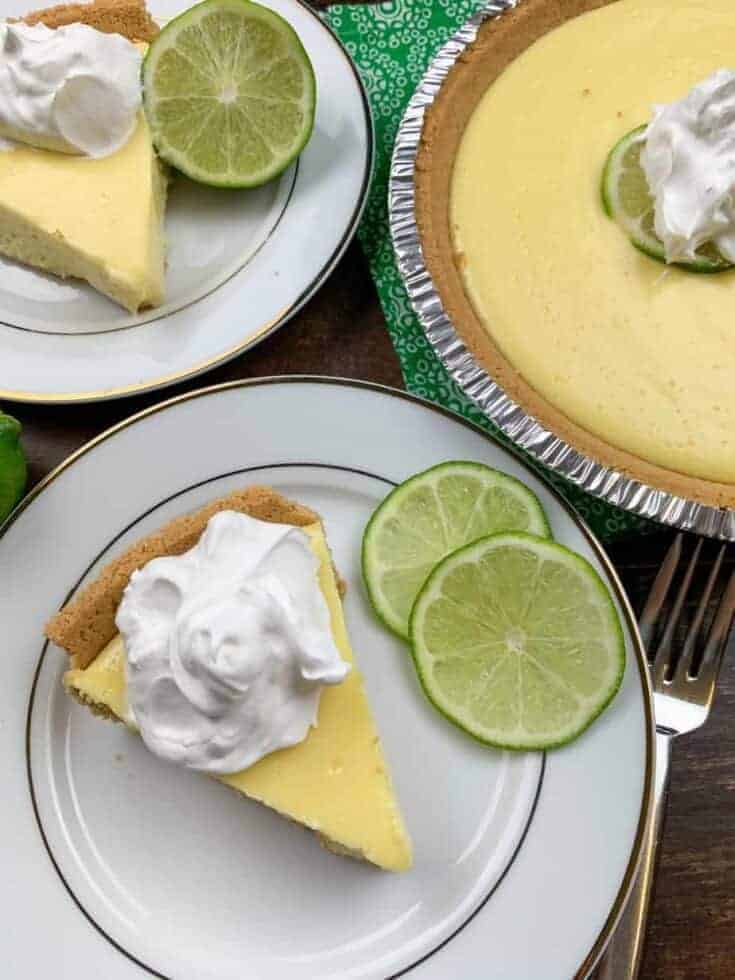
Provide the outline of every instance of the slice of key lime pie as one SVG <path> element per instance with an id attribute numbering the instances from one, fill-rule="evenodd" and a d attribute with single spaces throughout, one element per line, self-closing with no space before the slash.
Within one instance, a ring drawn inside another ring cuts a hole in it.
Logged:
<path id="1" fill-rule="evenodd" d="M 54 7 L 31 14 L 22 21 L 0 24 L 0 254 L 57 276 L 80 278 L 131 312 L 160 305 L 164 299 L 164 243 L 163 222 L 166 199 L 166 175 L 153 146 L 141 103 L 140 71 L 143 50 L 159 31 L 142 4 L 129 0 L 97 0 L 93 3 Z"/>
<path id="2" fill-rule="evenodd" d="M 213 776 L 228 786 L 316 832 L 328 849 L 398 872 L 411 866 L 411 849 L 361 677 L 350 648 L 336 576 L 321 521 L 315 513 L 264 487 L 250 487 L 177 519 L 130 547 L 47 624 L 47 636 L 70 653 L 71 667 L 63 677 L 66 691 L 98 715 L 122 721 L 142 736 L 149 749 L 164 759 Z"/>

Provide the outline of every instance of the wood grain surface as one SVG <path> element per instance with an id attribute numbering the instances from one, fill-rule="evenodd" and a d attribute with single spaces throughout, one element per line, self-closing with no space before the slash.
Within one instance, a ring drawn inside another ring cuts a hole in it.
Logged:
<path id="1" fill-rule="evenodd" d="M 733 948 L 735 934 L 735 670 L 731 655 L 723 668 L 719 692 L 710 721 L 701 731 L 679 741 L 675 748 L 670 805 L 643 971 L 643 980 L 731 980 L 735 975 Z M 163 398 L 207 384 L 268 375 L 311 373 L 364 379 L 402 388 L 401 374 L 365 262 L 357 245 L 353 245 L 319 294 L 291 322 L 251 352 L 198 380 L 152 396 L 71 407 L 7 406 L 24 424 L 24 443 L 30 462 L 30 484 L 37 482 L 73 450 L 114 423 Z M 638 612 L 673 534 L 664 531 L 616 543 L 608 549 Z M 707 553 L 712 554 L 715 546 L 707 544 Z"/>

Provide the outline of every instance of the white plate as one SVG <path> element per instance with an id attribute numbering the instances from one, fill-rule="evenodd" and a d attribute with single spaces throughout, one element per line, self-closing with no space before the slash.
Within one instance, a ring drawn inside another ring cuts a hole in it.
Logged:
<path id="1" fill-rule="evenodd" d="M 560 500 L 519 459 L 455 416 L 398 392 L 345 382 L 299 378 L 238 383 L 183 396 L 124 422 L 69 459 L 18 511 L 0 538 L 0 619 L 5 633 L 0 668 L 0 771 L 4 773 L 1 861 L 5 886 L 0 893 L 5 974 L 23 979 L 52 975 L 71 980 L 132 980 L 148 975 L 183 980 L 383 980 L 407 975 L 422 980 L 563 980 L 584 975 L 608 938 L 635 867 L 650 793 L 652 724 L 646 674 L 628 605 L 601 548 Z M 63 694 L 60 682 L 65 657 L 42 639 L 43 622 L 77 587 L 127 544 L 172 517 L 239 486 L 264 481 L 322 513 L 337 564 L 347 581 L 346 616 L 415 848 L 415 867 L 405 875 L 385 873 L 327 853 L 303 830 L 211 781 L 161 762 L 122 727 L 99 720 Z M 445 721 L 422 698 L 406 649 L 375 620 L 365 598 L 359 568 L 361 534 L 369 515 L 397 480 L 451 457 L 481 460 L 520 477 L 540 495 L 557 538 L 588 557 L 606 579 L 625 623 L 628 661 L 623 687 L 610 708 L 577 743 L 551 754 L 511 754 L 483 748 Z"/>
<path id="2" fill-rule="evenodd" d="M 162 307 L 134 317 L 81 282 L 48 276 L 0 257 L 0 399 L 47 402 L 85 401 L 133 394 L 178 382 L 221 364 L 248 349 L 287 321 L 323 283 L 353 237 L 365 200 L 374 157 L 370 110 L 358 72 L 338 40 L 317 15 L 298 0 L 267 0 L 297 31 L 313 63 L 317 79 L 318 97 L 314 133 L 298 161 L 278 180 L 254 191 L 212 190 L 177 177 L 172 186 L 166 222 L 168 243 L 167 303 Z M 149 7 L 161 22 L 191 5 L 184 0 L 153 0 Z M 27 11 L 28 0 L 0 0 L 2 18 Z"/>

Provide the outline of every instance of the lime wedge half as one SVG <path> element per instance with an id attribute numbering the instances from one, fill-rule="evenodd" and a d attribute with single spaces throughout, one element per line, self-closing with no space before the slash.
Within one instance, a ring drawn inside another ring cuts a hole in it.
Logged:
<path id="1" fill-rule="evenodd" d="M 601 191 L 604 209 L 623 229 L 634 246 L 650 257 L 662 263 L 666 262 L 664 246 L 656 235 L 654 227 L 654 204 L 640 160 L 646 128 L 645 124 L 629 132 L 613 147 L 607 159 L 603 172 Z M 726 270 L 732 267 L 721 255 L 714 245 L 707 243 L 697 251 L 697 259 L 692 262 L 672 263 L 680 267 L 697 273 L 714 273 Z"/>
<path id="2" fill-rule="evenodd" d="M 154 143 L 162 158 L 194 180 L 210 185 L 228 187 L 255 187 L 279 175 L 302 150 L 312 131 L 316 100 L 316 85 L 312 65 L 296 33 L 280 15 L 248 0 L 205 0 L 170 22 L 150 46 L 143 67 L 144 104 Z"/>
<path id="3" fill-rule="evenodd" d="M 457 549 L 481 537 L 500 531 L 520 530 L 543 536 L 551 534 L 545 514 L 536 496 L 521 482 L 484 465 L 472 462 L 448 462 L 432 468 L 409 479 L 390 493 L 373 515 L 365 530 L 362 549 L 362 568 L 367 590 L 374 609 L 386 625 L 404 639 L 408 639 L 408 624 L 412 606 L 422 585 L 437 563 Z"/>
<path id="4" fill-rule="evenodd" d="M 625 661 L 624 640 L 615 607 L 599 575 L 582 557 L 547 539 L 516 533 L 495 535 L 476 542 L 450 555 L 430 575 L 416 600 L 410 622 L 412 652 L 424 691 L 433 704 L 455 724 L 485 743 L 513 749 L 547 749 L 566 743 L 580 734 L 613 698 L 621 683 Z"/>
<path id="5" fill-rule="evenodd" d="M 26 485 L 26 461 L 19 438 L 21 430 L 21 425 L 16 419 L 0 411 L 0 525 L 5 520 L 22 496 Z"/>

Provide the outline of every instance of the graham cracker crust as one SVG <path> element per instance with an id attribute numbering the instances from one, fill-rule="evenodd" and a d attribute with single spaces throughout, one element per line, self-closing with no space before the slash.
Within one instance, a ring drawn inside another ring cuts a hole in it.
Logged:
<path id="1" fill-rule="evenodd" d="M 521 0 L 518 6 L 483 24 L 474 43 L 468 47 L 450 71 L 433 105 L 426 111 L 421 142 L 417 155 L 415 180 L 416 212 L 424 260 L 447 314 L 469 350 L 488 373 L 526 412 L 583 453 L 637 480 L 679 496 L 720 507 L 735 507 L 735 486 L 688 476 L 665 468 L 606 443 L 563 414 L 528 384 L 499 348 L 478 317 L 466 293 L 460 272 L 462 260 L 454 251 L 449 218 L 449 202 L 454 161 L 465 127 L 482 96 L 509 64 L 546 33 L 577 16 L 602 7 L 618 0 Z"/>
<path id="2" fill-rule="evenodd" d="M 118 33 L 131 41 L 150 42 L 159 34 L 159 28 L 148 12 L 144 0 L 94 0 L 90 3 L 78 3 L 57 5 L 29 13 L 21 19 L 30 26 L 41 23 L 52 29 L 76 23 L 82 23 L 104 33 Z"/>

